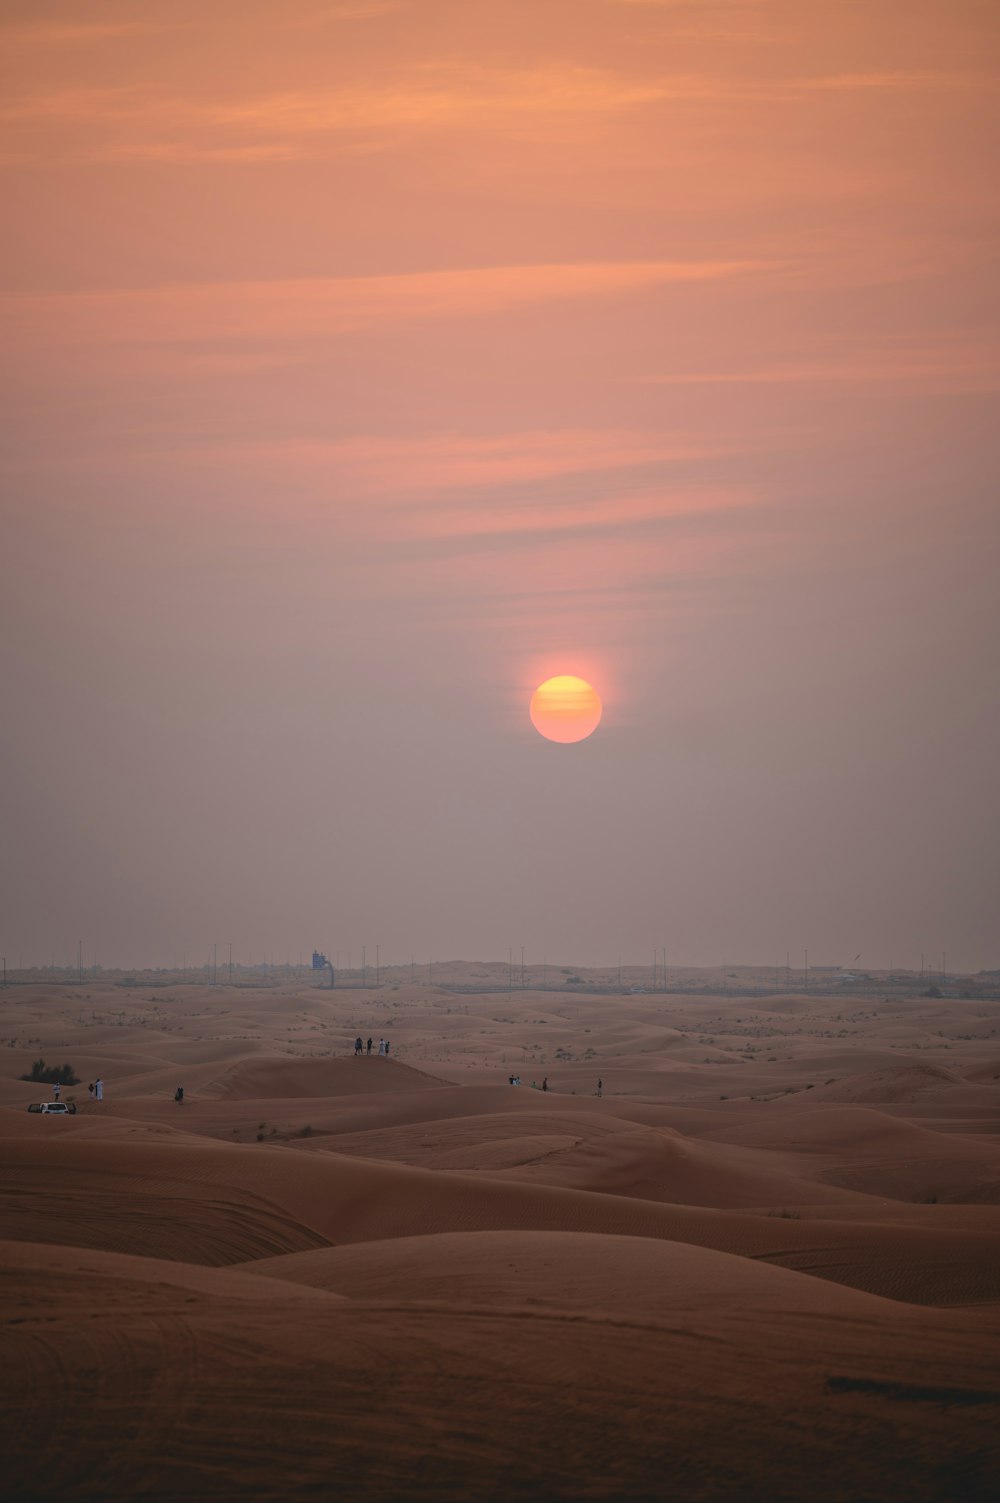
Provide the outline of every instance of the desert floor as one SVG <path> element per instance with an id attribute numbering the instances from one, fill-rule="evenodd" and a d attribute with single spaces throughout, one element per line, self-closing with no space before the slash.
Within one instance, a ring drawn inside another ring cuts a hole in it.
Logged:
<path id="1" fill-rule="evenodd" d="M 331 991 L 306 977 L 277 987 L 87 983 L 10 986 L 0 994 L 4 1490 L 10 1500 L 327 1499 L 549 1499 L 986 1500 L 1000 1492 L 1000 1003 L 987 997 L 605 995 L 523 990 L 463 995 L 434 984 Z M 26 1106 L 53 1093 L 19 1079 L 37 1057 L 76 1068 L 75 1117 L 28 1115 Z M 390 1058 L 353 1057 L 355 1035 L 390 1038 Z M 106 1082 L 103 1103 L 86 1092 L 95 1076 Z"/>

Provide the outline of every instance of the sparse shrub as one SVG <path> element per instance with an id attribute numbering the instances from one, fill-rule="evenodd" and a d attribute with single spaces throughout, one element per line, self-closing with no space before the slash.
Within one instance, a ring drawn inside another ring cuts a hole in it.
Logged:
<path id="1" fill-rule="evenodd" d="M 74 1072 L 72 1066 L 67 1063 L 60 1066 L 47 1066 L 42 1057 L 35 1061 L 29 1074 L 23 1075 L 21 1079 L 34 1082 L 67 1085 L 74 1085 L 79 1083 L 79 1078 Z"/>

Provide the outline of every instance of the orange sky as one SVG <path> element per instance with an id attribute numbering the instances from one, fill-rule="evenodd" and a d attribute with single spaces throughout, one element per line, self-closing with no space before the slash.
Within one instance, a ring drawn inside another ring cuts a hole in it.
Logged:
<path id="1" fill-rule="evenodd" d="M 231 940 L 245 953 L 381 943 L 385 955 L 503 955 L 509 944 L 587 964 L 667 946 L 668 959 L 772 961 L 807 945 L 817 960 L 908 964 L 946 948 L 958 965 L 996 965 L 997 863 L 996 64 L 1000 11 L 977 0 L 233 0 L 7 4 L 0 7 L 4 189 L 4 706 L 9 818 L 0 939 L 9 956 L 75 958 L 78 937 L 109 962 L 154 962 Z M 527 721 L 531 689 L 563 671 L 593 680 L 606 706 L 599 732 L 574 748 L 543 744 Z"/>

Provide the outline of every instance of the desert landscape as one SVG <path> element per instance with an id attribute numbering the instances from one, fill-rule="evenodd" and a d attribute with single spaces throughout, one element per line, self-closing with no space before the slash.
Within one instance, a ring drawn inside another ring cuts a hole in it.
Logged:
<path id="1" fill-rule="evenodd" d="M 600 977 L 489 991 L 488 968 L 439 967 L 433 984 L 389 972 L 380 986 L 331 988 L 310 975 L 224 985 L 154 975 L 13 984 L 1 994 L 6 1495 L 16 1499 L 363 1498 L 987 1500 L 1000 1484 L 1000 997 L 981 982 L 962 995 L 923 996 L 901 983 L 767 991 L 764 977 L 734 974 L 726 990 L 691 971 L 668 992 L 602 989 Z M 71 1064 L 81 1083 L 61 1090 L 74 1115 L 28 1113 L 53 1090 L 23 1079 L 37 1059 Z"/>
<path id="2" fill-rule="evenodd" d="M 996 1503 L 1000 1498 L 1000 798 L 997 215 L 1000 3 L 951 0 L 8 0 L 1 6 L 4 368 L 0 950 L 0 1503 Z"/>

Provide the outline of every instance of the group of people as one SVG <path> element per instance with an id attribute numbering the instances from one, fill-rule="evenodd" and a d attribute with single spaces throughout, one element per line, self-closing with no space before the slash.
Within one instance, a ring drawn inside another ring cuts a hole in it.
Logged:
<path id="1" fill-rule="evenodd" d="M 514 1086 L 520 1086 L 522 1082 L 519 1075 L 511 1074 L 508 1078 L 509 1085 Z M 600 1077 L 597 1082 L 597 1088 L 596 1093 L 599 1099 L 603 1094 L 603 1081 Z M 544 1076 L 540 1089 L 547 1094 L 548 1088 L 548 1079 Z M 539 1088 L 534 1080 L 531 1083 L 531 1088 L 535 1089 Z"/>
<path id="2" fill-rule="evenodd" d="M 373 1038 L 369 1035 L 366 1045 L 360 1035 L 355 1038 L 354 1051 L 355 1057 L 365 1055 L 370 1056 L 373 1052 Z M 380 1037 L 377 1051 L 379 1057 L 390 1057 L 390 1040 Z"/>
<path id="3" fill-rule="evenodd" d="M 101 1101 L 104 1099 L 104 1082 L 99 1076 L 94 1082 L 88 1085 L 88 1093 L 91 1099 Z"/>

